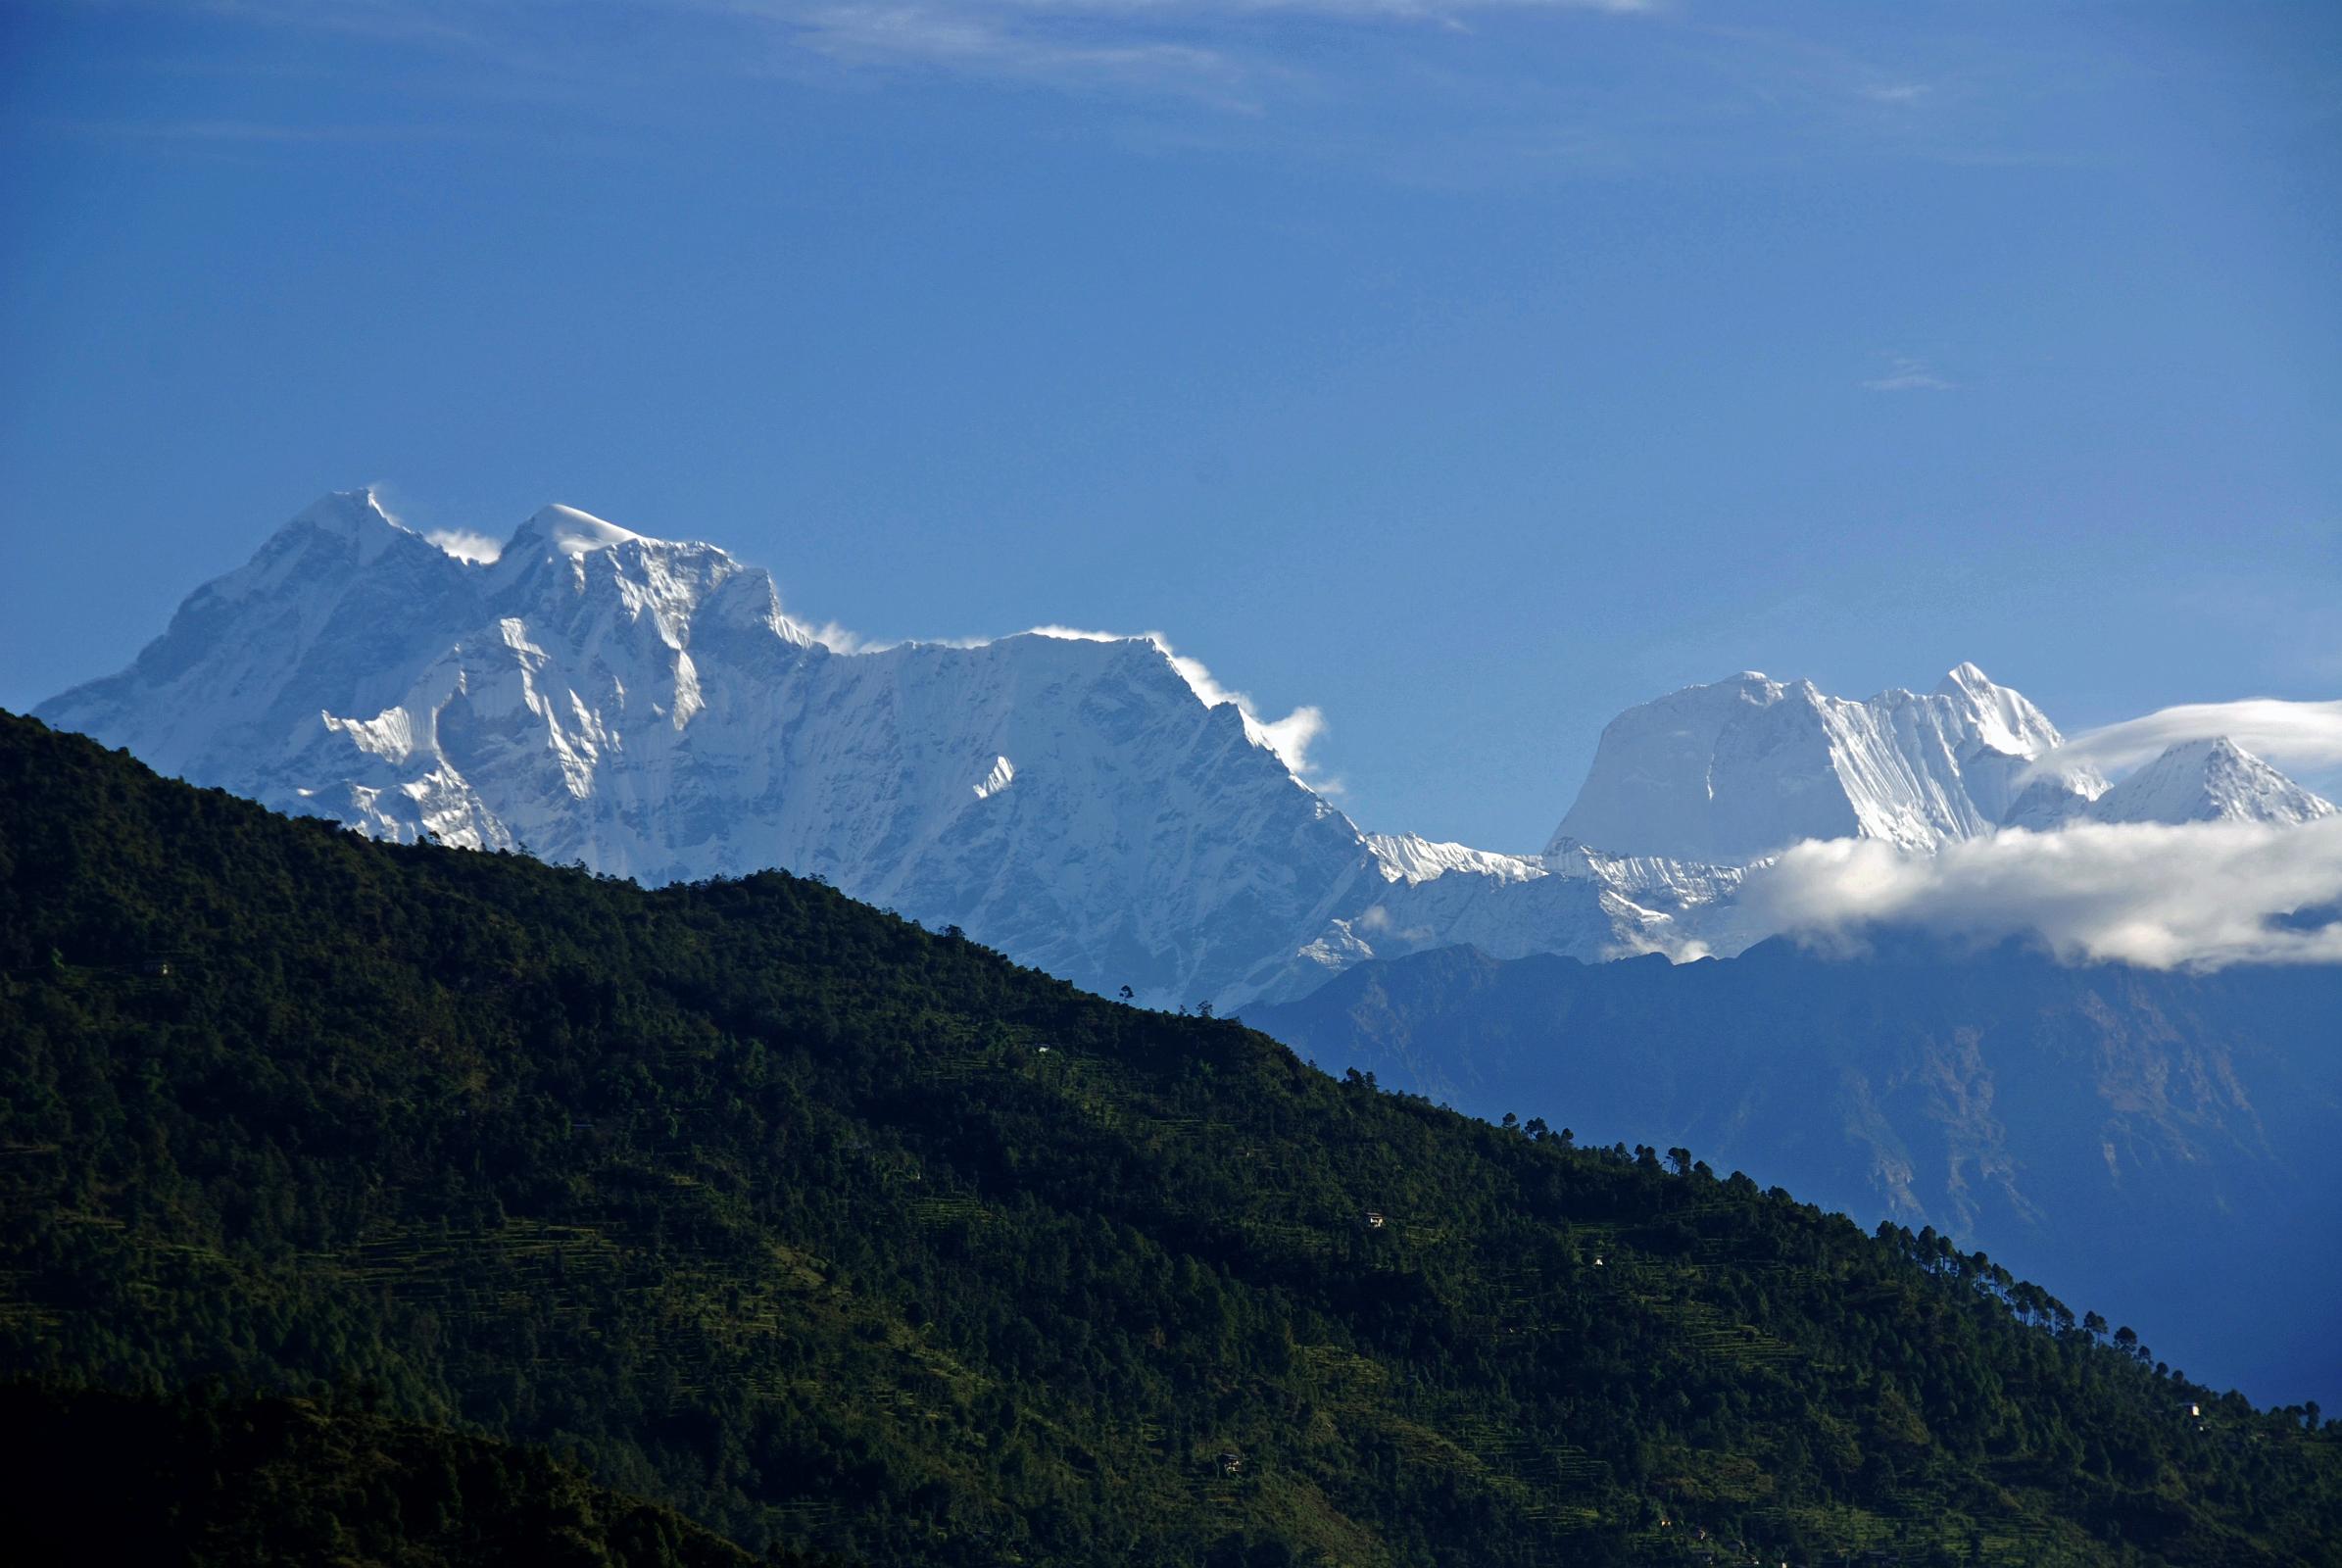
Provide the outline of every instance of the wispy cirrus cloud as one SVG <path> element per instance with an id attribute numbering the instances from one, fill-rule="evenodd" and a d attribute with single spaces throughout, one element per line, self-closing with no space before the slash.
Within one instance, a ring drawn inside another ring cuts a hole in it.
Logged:
<path id="1" fill-rule="evenodd" d="M 968 75 L 1006 77 L 1077 91 L 1152 90 L 1210 99 L 1227 108 L 1257 109 L 1262 89 L 1305 74 L 1279 54 L 1263 30 L 1278 21 L 1346 25 L 1431 25 L 1468 31 L 1477 15 L 1583 11 L 1626 15 L 1656 10 L 1655 0 L 751 0 L 728 8 L 781 25 L 796 44 L 850 66 L 915 67 Z"/>
<path id="2" fill-rule="evenodd" d="M 1102 26 L 1079 7 L 1066 16 L 1032 15 L 1028 7 L 983 8 L 946 4 L 859 4 L 778 8 L 773 19 L 789 28 L 793 43 L 846 65 L 866 68 L 917 68 L 984 77 L 1004 77 L 1066 88 L 1096 91 L 1156 90 L 1242 106 L 1266 66 L 1207 44 L 1112 25 Z"/>
<path id="3" fill-rule="evenodd" d="M 1860 382 L 1862 388 L 1868 391 L 1889 393 L 1921 391 L 1940 392 L 1958 390 L 1956 383 L 1938 374 L 1924 360 L 1906 356 L 1892 356 L 1885 374 Z"/>
<path id="4" fill-rule="evenodd" d="M 734 99 L 725 86 L 904 86 L 951 82 L 1091 101 L 1121 112 L 1109 135 L 1155 150 L 1230 153 L 1273 151 L 1368 164 L 1391 181 L 1457 188 L 1673 167 L 1757 167 L 1828 149 L 1850 158 L 2030 159 L 2039 149 L 2009 145 L 1993 109 L 2038 68 L 1968 39 L 1939 39 L 1890 60 L 1852 51 L 1821 29 L 1744 20 L 1701 0 L 605 0 L 586 8 L 534 0 L 115 0 L 124 8 L 194 13 L 217 30 L 204 55 L 308 73 L 349 71 L 369 101 L 406 103 L 419 122 L 478 119 L 493 136 L 513 131 L 497 114 L 517 104 L 562 113 L 565 147 L 590 123 L 641 124 Z M 183 123 L 175 147 L 202 133 Z"/>
<path id="5" fill-rule="evenodd" d="M 171 119 L 163 120 L 52 121 L 55 129 L 76 137 L 161 145 L 203 146 L 225 150 L 240 147 L 322 145 L 402 141 L 445 141 L 462 139 L 466 133 L 450 126 L 411 122 L 338 123 L 292 123 L 238 120 Z"/>
<path id="6" fill-rule="evenodd" d="M 1161 95 L 1254 111 L 1264 91 L 1313 74 L 1289 47 L 1295 28 L 1471 32 L 1483 18 L 1569 13 L 1625 16 L 1665 12 L 1673 0 L 609 0 L 602 16 L 654 20 L 659 46 L 617 57 L 596 43 L 597 30 L 561 24 L 561 8 L 497 0 L 148 0 L 156 9 L 192 11 L 261 34 L 333 34 L 374 45 L 488 64 L 519 75 L 592 79 L 662 67 L 756 72 L 778 55 L 821 59 L 848 70 L 926 74 L 1038 86 L 1079 94 Z M 628 23 L 622 35 L 637 39 L 650 30 Z"/>

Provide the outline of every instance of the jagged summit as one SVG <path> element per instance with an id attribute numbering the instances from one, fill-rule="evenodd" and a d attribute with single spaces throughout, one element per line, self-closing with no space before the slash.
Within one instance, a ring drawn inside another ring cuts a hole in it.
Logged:
<path id="1" fill-rule="evenodd" d="M 328 492 L 296 514 L 279 532 L 302 528 L 323 528 L 347 531 L 377 524 L 408 531 L 383 509 L 371 486 L 353 490 Z"/>
<path id="2" fill-rule="evenodd" d="M 247 564 L 195 591 L 129 668 L 42 704 L 40 717 L 128 749 L 160 769 L 384 837 L 514 849 L 654 883 L 784 867 L 977 939 L 1084 985 L 1165 1003 L 1293 997 L 1358 959 L 1469 943 L 1490 956 L 1734 953 L 1758 938 L 1734 904 L 1746 867 L 1798 839 L 1865 837 L 1925 852 L 2012 823 L 2048 828 L 2103 810 L 2105 820 L 2301 820 L 2333 808 L 2234 749 L 2174 753 L 2112 792 L 2088 769 L 2053 770 L 2060 734 L 2032 703 L 1965 662 L 1925 695 L 1894 689 L 1858 703 L 1750 670 L 1630 709 L 1607 727 L 1584 789 L 1541 855 L 1501 855 L 1411 835 L 1365 835 L 1294 766 L 1309 713 L 1268 724 L 1159 639 L 1044 627 L 987 642 L 833 647 L 785 612 L 772 576 L 708 543 L 656 539 L 565 505 L 539 509 L 490 564 L 475 564 L 398 522 L 367 490 L 324 496 L 268 538 Z"/>
<path id="3" fill-rule="evenodd" d="M 2062 760 L 2063 736 L 2035 704 L 1964 662 L 1925 696 L 1894 688 L 1859 703 L 1821 694 L 1809 681 L 1781 682 L 1752 671 L 1678 692 L 1630 710 L 1606 728 L 1587 779 L 1546 850 L 1549 860 L 1577 842 L 1613 855 L 1741 865 L 1802 839 L 1873 838 L 1922 852 L 2013 827 L 2044 832 L 2078 822 L 2308 821 L 2335 808 L 2223 737 L 2182 742 L 2113 786 L 2089 762 Z"/>
<path id="4" fill-rule="evenodd" d="M 2224 821 L 2295 824 L 2334 814 L 2335 806 L 2300 786 L 2224 736 L 2177 743 L 2108 790 L 2090 807 L 2090 818 L 2104 822 L 2183 822 Z"/>
<path id="5" fill-rule="evenodd" d="M 389 514 L 370 487 L 356 490 L 329 492 L 299 513 L 274 534 L 256 561 L 268 556 L 272 549 L 279 554 L 306 549 L 322 540 L 354 549 L 361 564 L 370 564 L 388 549 L 401 548 L 406 541 L 424 543 L 420 536 Z"/>
<path id="6" fill-rule="evenodd" d="M 1737 885 L 1737 870 L 1577 852 L 1550 862 L 1405 837 L 1370 839 L 1290 765 L 1290 741 L 1157 639 L 1046 627 L 981 644 L 914 643 L 837 653 L 784 613 L 771 576 L 711 545 L 655 539 L 571 507 L 545 507 L 518 527 L 493 565 L 472 565 L 394 521 L 367 491 L 325 497 L 232 573 L 191 595 L 167 632 L 126 670 L 44 704 L 41 717 L 126 747 L 174 773 L 382 836 L 517 849 L 653 882 L 785 866 L 935 924 L 946 923 L 1079 983 L 1169 1003 L 1296 994 L 1355 958 L 1468 941 L 1496 956 L 1684 948 L 1684 921 Z"/>
<path id="7" fill-rule="evenodd" d="M 1978 665 L 1966 661 L 1947 673 L 1932 694 L 1964 705 L 1979 741 L 1993 750 L 2009 756 L 2034 758 L 2061 745 L 2062 737 L 2043 712 L 2020 692 L 1994 683 Z"/>
<path id="8" fill-rule="evenodd" d="M 2009 803 L 2011 788 L 2026 764 L 2061 742 L 2055 726 L 2021 693 L 1994 684 L 1976 664 L 1962 663 L 1927 696 L 1894 689 L 1858 703 L 1825 695 L 1809 681 L 1781 682 L 1751 670 L 1713 684 L 1689 687 L 1626 711 L 1605 728 L 1588 777 L 1547 846 L 1550 855 L 1572 840 L 1621 856 L 1650 856 L 1704 862 L 1744 863 L 1805 838 L 1868 837 L 1921 849 L 1991 831 Z"/>
<path id="9" fill-rule="evenodd" d="M 1992 683 L 1981 667 L 1973 662 L 1964 661 L 1947 672 L 1937 689 L 1941 691 L 1949 691 L 1954 689 L 1976 690 L 1992 687 Z"/>
<path id="10" fill-rule="evenodd" d="M 572 507 L 545 507 L 520 525 L 494 565 L 471 565 L 394 521 L 366 490 L 326 496 L 266 541 L 248 564 L 191 594 L 167 631 L 127 669 L 43 704 L 42 718 L 126 747 L 163 768 L 300 813 L 328 815 L 373 835 L 517 849 L 653 882 L 786 866 L 935 923 L 951 923 L 1029 961 L 1104 990 L 1126 983 L 1164 1001 L 1242 997 L 1246 975 L 1269 976 L 1333 917 L 1386 887 L 1377 859 L 1347 817 L 1299 783 L 1253 719 L 1152 639 L 1019 635 L 978 645 L 914 644 L 838 655 L 784 613 L 771 576 L 710 545 L 650 538 Z"/>
<path id="11" fill-rule="evenodd" d="M 568 555 L 578 555 L 646 539 L 647 537 L 574 508 L 556 504 L 543 507 L 520 526 L 504 548 L 507 558 L 541 546 Z"/>

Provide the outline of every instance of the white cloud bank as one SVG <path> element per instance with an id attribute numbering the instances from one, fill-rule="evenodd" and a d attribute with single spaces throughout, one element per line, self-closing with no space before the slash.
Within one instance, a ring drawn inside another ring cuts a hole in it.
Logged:
<path id="1" fill-rule="evenodd" d="M 2041 759 L 2034 771 L 2089 763 L 2111 773 L 2150 760 L 2173 744 L 2224 737 L 2257 756 L 2281 765 L 2308 768 L 2342 766 L 2342 701 L 2321 702 L 2252 699 L 2233 702 L 2175 706 L 2077 735 Z"/>
<path id="2" fill-rule="evenodd" d="M 2331 917 L 2342 901 L 2342 816 L 2300 825 L 2231 823 L 2084 824 L 2042 835 L 2016 829 L 1920 856 L 1870 840 L 1810 841 L 1749 874 L 1740 903 L 1754 929 L 1790 935 L 1820 946 L 1858 946 L 1866 926 L 1904 926 L 1980 942 L 2036 934 L 2065 961 L 2121 961 L 2152 968 L 2217 968 L 2243 962 L 2342 962 L 2342 920 Z M 2288 917 L 2322 910 L 2324 919 Z"/>

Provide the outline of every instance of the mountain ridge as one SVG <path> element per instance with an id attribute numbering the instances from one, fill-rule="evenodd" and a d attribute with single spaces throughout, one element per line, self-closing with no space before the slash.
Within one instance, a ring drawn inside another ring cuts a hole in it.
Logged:
<path id="1" fill-rule="evenodd" d="M 493 561 L 460 559 L 357 491 L 325 497 L 273 533 L 246 564 L 197 589 L 128 668 L 39 705 L 44 719 L 126 747 L 166 771 L 394 839 L 511 849 L 655 883 L 786 866 L 937 926 L 951 925 L 1092 989 L 1165 1004 L 1292 1000 L 1353 962 L 1466 942 L 1499 956 L 1732 953 L 1762 937 L 1735 903 L 1748 867 L 1802 835 L 1850 833 L 1920 851 L 1993 832 L 2011 812 L 2037 829 L 2083 818 L 2109 791 L 2091 769 L 2056 776 L 2057 728 L 2022 695 L 1962 663 L 1926 695 L 1895 689 L 1859 704 L 1750 672 L 1633 708 L 1608 726 L 1584 789 L 1540 855 L 1509 855 L 1361 829 L 1293 768 L 1285 725 L 1265 722 L 1152 637 L 1114 638 L 1047 627 L 982 642 L 834 647 L 785 609 L 771 575 L 709 544 L 657 540 L 565 505 L 542 508 L 514 529 Z M 2272 821 L 2331 808 L 2271 772 L 2220 786 Z M 2140 808 L 2146 817 L 2195 809 L 2175 788 Z"/>
<path id="2" fill-rule="evenodd" d="M 953 925 L 1100 992 L 1128 985 L 1148 1001 L 1235 1003 L 1301 989 L 1398 931 L 1599 954 L 1629 932 L 1667 924 L 1683 889 L 1650 883 L 1655 908 L 1637 902 L 1637 875 L 1592 860 L 1507 902 L 1506 889 L 1533 880 L 1530 861 L 1372 838 L 1298 778 L 1254 715 L 1190 675 L 1157 640 L 1029 632 L 970 645 L 915 643 L 838 654 L 785 612 L 770 576 L 712 546 L 659 542 L 569 508 L 545 508 L 517 528 L 493 563 L 459 562 L 356 491 L 325 499 L 277 531 L 246 565 L 198 590 L 128 669 L 40 705 L 43 718 L 132 749 L 168 771 L 390 838 L 513 849 L 658 883 L 785 865 L 939 926 Z M 1464 878 L 1428 887 L 1431 860 Z"/>
<path id="3" fill-rule="evenodd" d="M 1754 671 L 1683 690 L 1629 710 L 1605 727 L 1586 782 L 1552 839 L 1595 844 L 1613 853 L 1698 862 L 1747 863 L 1805 838 L 1871 837 L 1918 850 L 1990 831 L 2006 808 L 2011 780 L 2063 740 L 2053 724 L 2021 695 L 1993 684 L 1974 663 L 1963 663 L 1927 696 L 1893 688 L 1862 703 L 1825 696 L 1810 681 L 1781 682 Z"/>

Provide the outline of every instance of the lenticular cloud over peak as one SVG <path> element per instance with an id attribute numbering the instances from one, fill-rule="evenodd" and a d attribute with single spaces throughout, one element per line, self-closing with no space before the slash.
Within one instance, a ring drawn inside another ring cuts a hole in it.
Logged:
<path id="1" fill-rule="evenodd" d="M 1741 899 L 1752 925 L 1824 946 L 1857 947 L 1866 927 L 1899 926 L 1983 941 L 2036 935 L 2067 961 L 2121 961 L 2152 968 L 2217 968 L 2236 963 L 2342 962 L 2342 815 L 2301 824 L 2235 822 L 2080 824 L 2046 834 L 2016 829 L 1919 855 L 1877 840 L 1813 841 L 1795 846 L 1748 876 Z"/>
<path id="2" fill-rule="evenodd" d="M 2261 698 L 2229 702 L 2173 706 L 2072 737 L 2036 764 L 2036 771 L 2086 764 L 2113 772 L 2147 762 L 2174 745 L 2224 739 L 2254 755 L 2289 766 L 2318 768 L 2342 765 L 2342 701 L 2292 701 Z"/>

